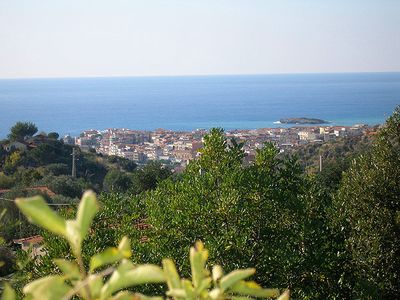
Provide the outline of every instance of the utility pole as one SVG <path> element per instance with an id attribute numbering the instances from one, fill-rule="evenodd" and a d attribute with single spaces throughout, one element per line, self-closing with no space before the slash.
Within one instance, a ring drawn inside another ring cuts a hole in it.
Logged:
<path id="1" fill-rule="evenodd" d="M 322 172 L 322 155 L 320 155 L 319 158 L 319 171 Z"/>
<path id="2" fill-rule="evenodd" d="M 76 178 L 76 151 L 74 146 L 72 154 L 72 177 L 75 178 Z"/>

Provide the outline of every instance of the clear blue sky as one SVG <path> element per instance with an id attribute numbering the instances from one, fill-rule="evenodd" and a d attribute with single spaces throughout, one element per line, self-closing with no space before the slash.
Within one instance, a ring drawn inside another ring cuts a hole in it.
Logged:
<path id="1" fill-rule="evenodd" d="M 241 74 L 323 72 L 363 72 L 400 71 L 400 0 L 108 0 L 0 0 L 0 78 L 33 77 L 119 76 L 166 75 Z"/>

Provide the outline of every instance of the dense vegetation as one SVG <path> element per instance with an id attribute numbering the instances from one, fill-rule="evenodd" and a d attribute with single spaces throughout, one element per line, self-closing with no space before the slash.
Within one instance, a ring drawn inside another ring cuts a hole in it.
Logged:
<path id="1" fill-rule="evenodd" d="M 189 245 L 201 239 L 210 253 L 210 263 L 227 266 L 227 272 L 239 268 L 256 267 L 256 280 L 264 285 L 292 289 L 294 298 L 309 299 L 396 299 L 400 293 L 399 273 L 400 267 L 400 106 L 375 136 L 344 140 L 321 146 L 306 146 L 296 153 L 280 154 L 271 143 L 258 150 L 254 164 L 246 166 L 241 163 L 244 155 L 242 145 L 227 140 L 221 129 L 212 129 L 204 139 L 204 145 L 200 158 L 191 162 L 181 176 L 173 177 L 163 174 L 148 177 L 156 180 L 148 180 L 143 176 L 126 178 L 117 173 L 103 183 L 106 191 L 99 196 L 101 208 L 94 221 L 90 238 L 83 246 L 83 261 L 88 264 L 92 255 L 118 243 L 123 236 L 129 236 L 133 251 L 132 262 L 159 264 L 163 257 L 173 258 L 177 263 L 180 274 L 185 277 L 190 276 L 190 266 L 187 253 Z M 38 262 L 28 262 L 20 272 L 25 282 L 54 272 L 53 257 L 69 257 L 69 246 L 59 238 L 43 232 L 49 254 Z M 321 153 L 326 154 L 323 172 L 317 173 L 304 162 L 317 161 Z M 67 210 L 60 212 L 69 217 L 75 212 Z M 116 185 L 125 187 L 116 190 Z M 139 189 L 141 185 L 148 187 Z"/>
<path id="2" fill-rule="evenodd" d="M 279 289 L 265 289 L 253 281 L 245 280 L 256 272 L 254 268 L 233 271 L 225 275 L 221 266 L 217 265 L 213 266 L 212 273 L 207 269 L 208 251 L 200 240 L 190 250 L 191 280 L 180 278 L 174 261 L 170 259 L 163 259 L 161 268 L 156 265 L 149 264 L 135 265 L 129 259 L 132 254 L 128 237 L 123 237 L 117 247 L 110 247 L 90 258 L 89 268 L 86 268 L 82 258 L 82 244 L 89 232 L 93 219 L 99 208 L 95 194 L 90 191 L 84 194 L 78 208 L 76 218 L 66 220 L 53 211 L 40 196 L 25 199 L 19 198 L 16 203 L 20 210 L 34 223 L 66 240 L 70 247 L 74 260 L 70 260 L 62 258 L 54 259 L 60 274 L 48 275 L 24 285 L 23 292 L 27 298 L 33 300 L 74 299 L 124 300 L 135 299 L 147 299 L 160 300 L 164 298 L 159 296 L 149 297 L 137 292 L 127 291 L 126 289 L 145 284 L 166 284 L 168 288 L 166 295 L 168 299 L 207 300 L 274 298 L 278 300 L 289 300 L 289 291 L 285 291 L 281 294 Z M 5 284 L 2 300 L 16 300 L 16 294 L 9 284 Z"/>
<path id="3" fill-rule="evenodd" d="M 9 241 L 13 238 L 25 237 L 37 233 L 37 228 L 29 225 L 19 213 L 14 204 L 10 200 L 19 197 L 25 197 L 40 194 L 49 202 L 55 204 L 75 204 L 86 189 L 91 189 L 99 193 L 103 191 L 114 192 L 124 192 L 128 190 L 133 194 L 138 194 L 144 191 L 155 188 L 158 182 L 166 178 L 172 174 L 170 170 L 157 162 L 152 162 L 139 169 L 134 162 L 115 156 L 104 156 L 89 152 L 82 152 L 76 146 L 76 177 L 72 177 L 72 156 L 73 146 L 64 144 L 56 132 L 36 134 L 38 130 L 34 123 L 17 122 L 11 129 L 7 139 L 0 141 L 0 198 L 0 212 L 7 209 L 3 219 L 4 226 L 0 229 L 0 235 Z M 49 190 L 35 189 L 38 187 L 47 187 Z"/>

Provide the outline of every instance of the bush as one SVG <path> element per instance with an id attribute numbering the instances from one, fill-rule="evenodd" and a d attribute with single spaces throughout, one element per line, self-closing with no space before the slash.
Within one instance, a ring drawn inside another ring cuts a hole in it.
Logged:
<path id="1" fill-rule="evenodd" d="M 86 299 L 149 299 L 145 296 L 125 289 L 130 287 L 150 283 L 166 283 L 168 287 L 167 296 L 174 299 L 230 299 L 239 296 L 263 298 L 279 297 L 279 289 L 263 289 L 254 282 L 244 281 L 250 276 L 254 274 L 254 269 L 236 270 L 224 276 L 221 266 L 214 266 L 211 274 L 206 268 L 208 252 L 199 241 L 190 251 L 190 260 L 192 272 L 192 280 L 181 279 L 173 261 L 169 259 L 163 259 L 163 268 L 153 265 L 134 265 L 128 260 L 132 255 L 128 238 L 123 238 L 117 248 L 109 248 L 91 258 L 88 271 L 86 269 L 82 259 L 82 243 L 88 234 L 91 223 L 98 209 L 98 204 L 92 192 L 85 193 L 79 206 L 76 219 L 66 221 L 50 209 L 40 197 L 16 200 L 18 206 L 25 215 L 36 224 L 67 240 L 76 261 L 58 259 L 54 261 L 62 275 L 49 275 L 30 283 L 23 288 L 23 292 L 31 299 L 68 299 L 75 297 Z M 4 292 L 4 298 L 12 300 L 15 296 L 15 292 L 7 285 Z M 289 293 L 285 292 L 278 299 L 289 299 Z"/>
<path id="2" fill-rule="evenodd" d="M 350 168 L 345 174 L 335 201 L 335 213 L 334 217 L 338 230 L 343 233 L 346 250 L 344 254 L 348 257 L 347 265 L 352 266 L 352 272 L 354 276 L 354 294 L 352 298 L 395 299 L 400 293 L 400 223 L 398 219 L 400 208 L 400 105 L 387 121 L 384 127 L 378 134 L 371 151 L 354 160 Z"/>
<path id="3" fill-rule="evenodd" d="M 0 276 L 5 276 L 15 271 L 15 257 L 11 249 L 5 246 L 0 246 Z"/>

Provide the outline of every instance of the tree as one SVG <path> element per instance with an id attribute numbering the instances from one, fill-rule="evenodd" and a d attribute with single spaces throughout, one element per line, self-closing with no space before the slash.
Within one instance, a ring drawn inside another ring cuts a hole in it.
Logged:
<path id="1" fill-rule="evenodd" d="M 132 183 L 132 182 L 129 176 L 125 173 L 115 169 L 111 169 L 107 174 L 104 179 L 103 186 L 104 190 L 109 192 L 113 191 L 114 192 L 123 192 L 127 191 Z"/>
<path id="2" fill-rule="evenodd" d="M 337 275 L 323 281 L 332 270 L 327 261 L 332 257 L 325 254 L 330 251 L 330 230 L 326 228 L 327 222 L 310 222 L 309 217 L 325 219 L 325 203 L 319 195 L 311 199 L 307 190 L 308 186 L 300 167 L 293 158 L 279 158 L 277 149 L 271 144 L 266 144 L 263 149 L 258 150 L 255 163 L 248 167 L 243 166 L 242 161 L 244 154 L 242 145 L 226 139 L 221 129 L 213 129 L 204 139 L 204 146 L 199 159 L 191 162 L 178 181 L 168 179 L 160 183 L 155 190 L 143 195 L 144 211 L 148 214 L 147 222 L 152 225 L 146 234 L 149 238 L 149 245 L 145 255 L 146 260 L 157 261 L 163 256 L 173 257 L 179 264 L 184 275 L 189 274 L 189 266 L 186 262 L 185 244 L 198 240 L 204 240 L 210 251 L 211 262 L 244 267 L 256 265 L 260 273 L 257 279 L 261 282 L 292 288 L 296 296 L 303 298 L 312 296 L 316 289 L 323 287 L 328 291 L 318 293 L 322 298 L 332 292 L 338 279 Z M 318 265 L 313 259 L 318 254 Z"/>
<path id="3" fill-rule="evenodd" d="M 56 140 L 59 138 L 59 134 L 56 132 L 51 132 L 47 134 L 48 138 Z"/>
<path id="4" fill-rule="evenodd" d="M 335 219 L 339 230 L 343 231 L 348 259 L 348 265 L 352 267 L 352 271 L 354 275 L 354 287 L 355 295 L 351 298 L 362 298 L 385 299 L 396 298 L 400 293 L 400 222 L 399 218 L 400 204 L 400 105 L 387 121 L 384 127 L 378 134 L 371 151 L 354 160 L 350 168 L 345 174 L 335 201 Z"/>
<path id="5" fill-rule="evenodd" d="M 7 176 L 3 173 L 0 173 L 0 189 L 8 189 L 14 186 L 15 182 L 14 178 L 10 177 L 12 176 Z"/>
<path id="6" fill-rule="evenodd" d="M 138 194 L 144 191 L 155 189 L 159 183 L 172 175 L 171 170 L 167 167 L 163 166 L 160 162 L 152 161 L 145 165 L 142 169 L 138 170 L 134 173 L 132 177 L 132 181 L 133 185 L 131 191 L 136 194 Z"/>
<path id="7" fill-rule="evenodd" d="M 1 261 L 0 268 L 0 276 L 5 276 L 11 273 L 15 270 L 15 257 L 11 249 L 3 245 L 0 245 L 0 263 Z"/>
<path id="8" fill-rule="evenodd" d="M 24 141 L 26 138 L 31 137 L 36 133 L 37 133 L 38 129 L 34 123 L 30 122 L 18 122 L 10 129 L 10 133 L 8 136 L 9 139 L 15 141 Z"/>

